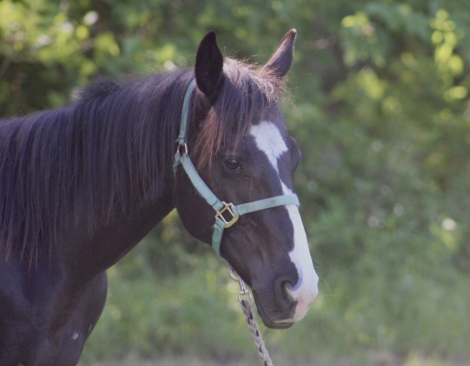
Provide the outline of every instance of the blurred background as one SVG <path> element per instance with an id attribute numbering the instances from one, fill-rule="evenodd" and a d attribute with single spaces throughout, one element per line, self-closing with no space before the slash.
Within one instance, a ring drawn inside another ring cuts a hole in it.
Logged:
<path id="1" fill-rule="evenodd" d="M 208 30 L 216 30 L 218 41 L 226 56 L 242 58 L 261 64 L 267 60 L 289 28 L 298 30 L 294 65 L 289 76 L 289 97 L 283 108 L 292 135 L 298 139 L 304 157 L 296 175 L 296 190 L 302 203 L 301 210 L 320 281 L 321 295 L 304 320 L 287 331 L 262 330 L 275 364 L 298 365 L 402 365 L 409 366 L 470 365 L 470 96 L 470 8 L 467 0 L 322 0 L 256 1 L 208 0 L 189 1 L 177 0 L 0 0 L 0 118 L 69 104 L 77 87 L 84 86 L 98 76 L 124 77 L 130 74 L 150 74 L 180 67 L 191 67 L 199 41 Z M 237 284 L 229 279 L 225 264 L 206 246 L 187 236 L 174 211 L 135 249 L 109 272 L 110 288 L 107 306 L 83 353 L 82 365 L 260 365 L 237 301 Z"/>

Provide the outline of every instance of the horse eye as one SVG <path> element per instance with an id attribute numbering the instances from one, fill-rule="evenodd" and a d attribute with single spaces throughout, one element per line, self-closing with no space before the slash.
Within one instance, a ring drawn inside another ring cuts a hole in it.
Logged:
<path id="1" fill-rule="evenodd" d="M 236 159 L 232 158 L 227 158 L 224 160 L 224 164 L 228 169 L 232 170 L 236 170 L 240 169 L 240 167 L 239 163 Z"/>

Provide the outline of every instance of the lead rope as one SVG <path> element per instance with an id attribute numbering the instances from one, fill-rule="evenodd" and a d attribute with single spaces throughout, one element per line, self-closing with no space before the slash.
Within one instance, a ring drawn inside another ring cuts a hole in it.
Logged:
<path id="1" fill-rule="evenodd" d="M 231 278 L 235 281 L 239 283 L 240 287 L 240 291 L 238 294 L 238 298 L 241 305 L 242 310 L 256 346 L 259 354 L 263 361 L 263 366 L 274 366 L 268 351 L 265 346 L 262 336 L 252 312 L 252 304 L 250 292 L 246 287 L 244 282 L 235 272 L 231 266 L 229 266 L 229 273 Z M 242 298 L 245 296 L 247 298 Z"/>

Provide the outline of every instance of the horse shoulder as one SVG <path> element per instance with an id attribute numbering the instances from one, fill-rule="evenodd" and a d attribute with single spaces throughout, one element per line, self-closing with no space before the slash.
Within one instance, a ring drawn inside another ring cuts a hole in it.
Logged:
<path id="1" fill-rule="evenodd" d="M 106 274 L 102 273 L 86 284 L 71 286 L 67 280 L 67 275 L 57 263 L 41 264 L 30 269 L 27 264 L 10 259 L 7 263 L 3 258 L 0 262 L 0 366 L 22 365 L 55 366 L 71 366 L 77 363 L 85 342 L 101 314 L 105 302 L 107 289 Z"/>

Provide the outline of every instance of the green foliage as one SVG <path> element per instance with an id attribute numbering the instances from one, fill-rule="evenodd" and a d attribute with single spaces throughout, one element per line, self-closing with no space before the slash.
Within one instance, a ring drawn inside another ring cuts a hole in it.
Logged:
<path id="1" fill-rule="evenodd" d="M 301 210 L 321 280 L 322 294 L 304 321 L 288 331 L 267 332 L 268 343 L 282 355 L 331 364 L 331 357 L 376 351 L 408 359 L 411 366 L 420 354 L 442 357 L 469 356 L 470 268 L 469 226 L 470 148 L 470 13 L 459 0 L 419 0 L 411 2 L 392 0 L 313 1 L 309 0 L 240 2 L 217 0 L 191 2 L 156 0 L 141 1 L 111 0 L 64 2 L 45 0 L 1 0 L 0 5 L 0 116 L 4 116 L 67 104 L 74 89 L 87 83 L 97 75 L 117 76 L 130 73 L 145 73 L 191 65 L 198 42 L 208 29 L 216 29 L 220 43 L 228 55 L 264 62 L 287 30 L 294 27 L 299 31 L 294 66 L 290 74 L 291 100 L 284 108 L 291 132 L 298 140 L 304 157 L 296 176 L 296 189 L 302 203 Z M 211 250 L 187 237 L 173 212 L 150 236 L 111 271 L 111 294 L 105 312 L 83 354 L 87 360 L 120 356 L 133 352 L 145 357 L 183 352 L 225 360 L 250 351 L 250 341 L 232 302 L 236 295 L 225 284 L 226 273 L 215 264 Z"/>
<path id="2" fill-rule="evenodd" d="M 193 271 L 191 275 L 183 278 L 160 278 L 149 275 L 140 276 L 139 281 L 130 280 L 117 268 L 113 268 L 108 272 L 111 288 L 105 309 L 99 325 L 90 337 L 84 357 L 84 361 L 100 358 L 121 357 L 133 351 L 137 351 L 141 357 L 151 357 L 157 354 L 164 355 L 179 354 L 184 352 L 195 355 L 223 360 L 236 358 L 239 353 L 246 355 L 245 349 L 251 349 L 252 356 L 257 354 L 253 347 L 242 316 L 240 316 L 237 295 L 237 284 L 233 282 L 227 283 L 227 269 L 217 265 L 218 259 L 213 256 L 204 258 L 204 265 Z M 230 326 L 220 326 L 222 321 Z"/>

